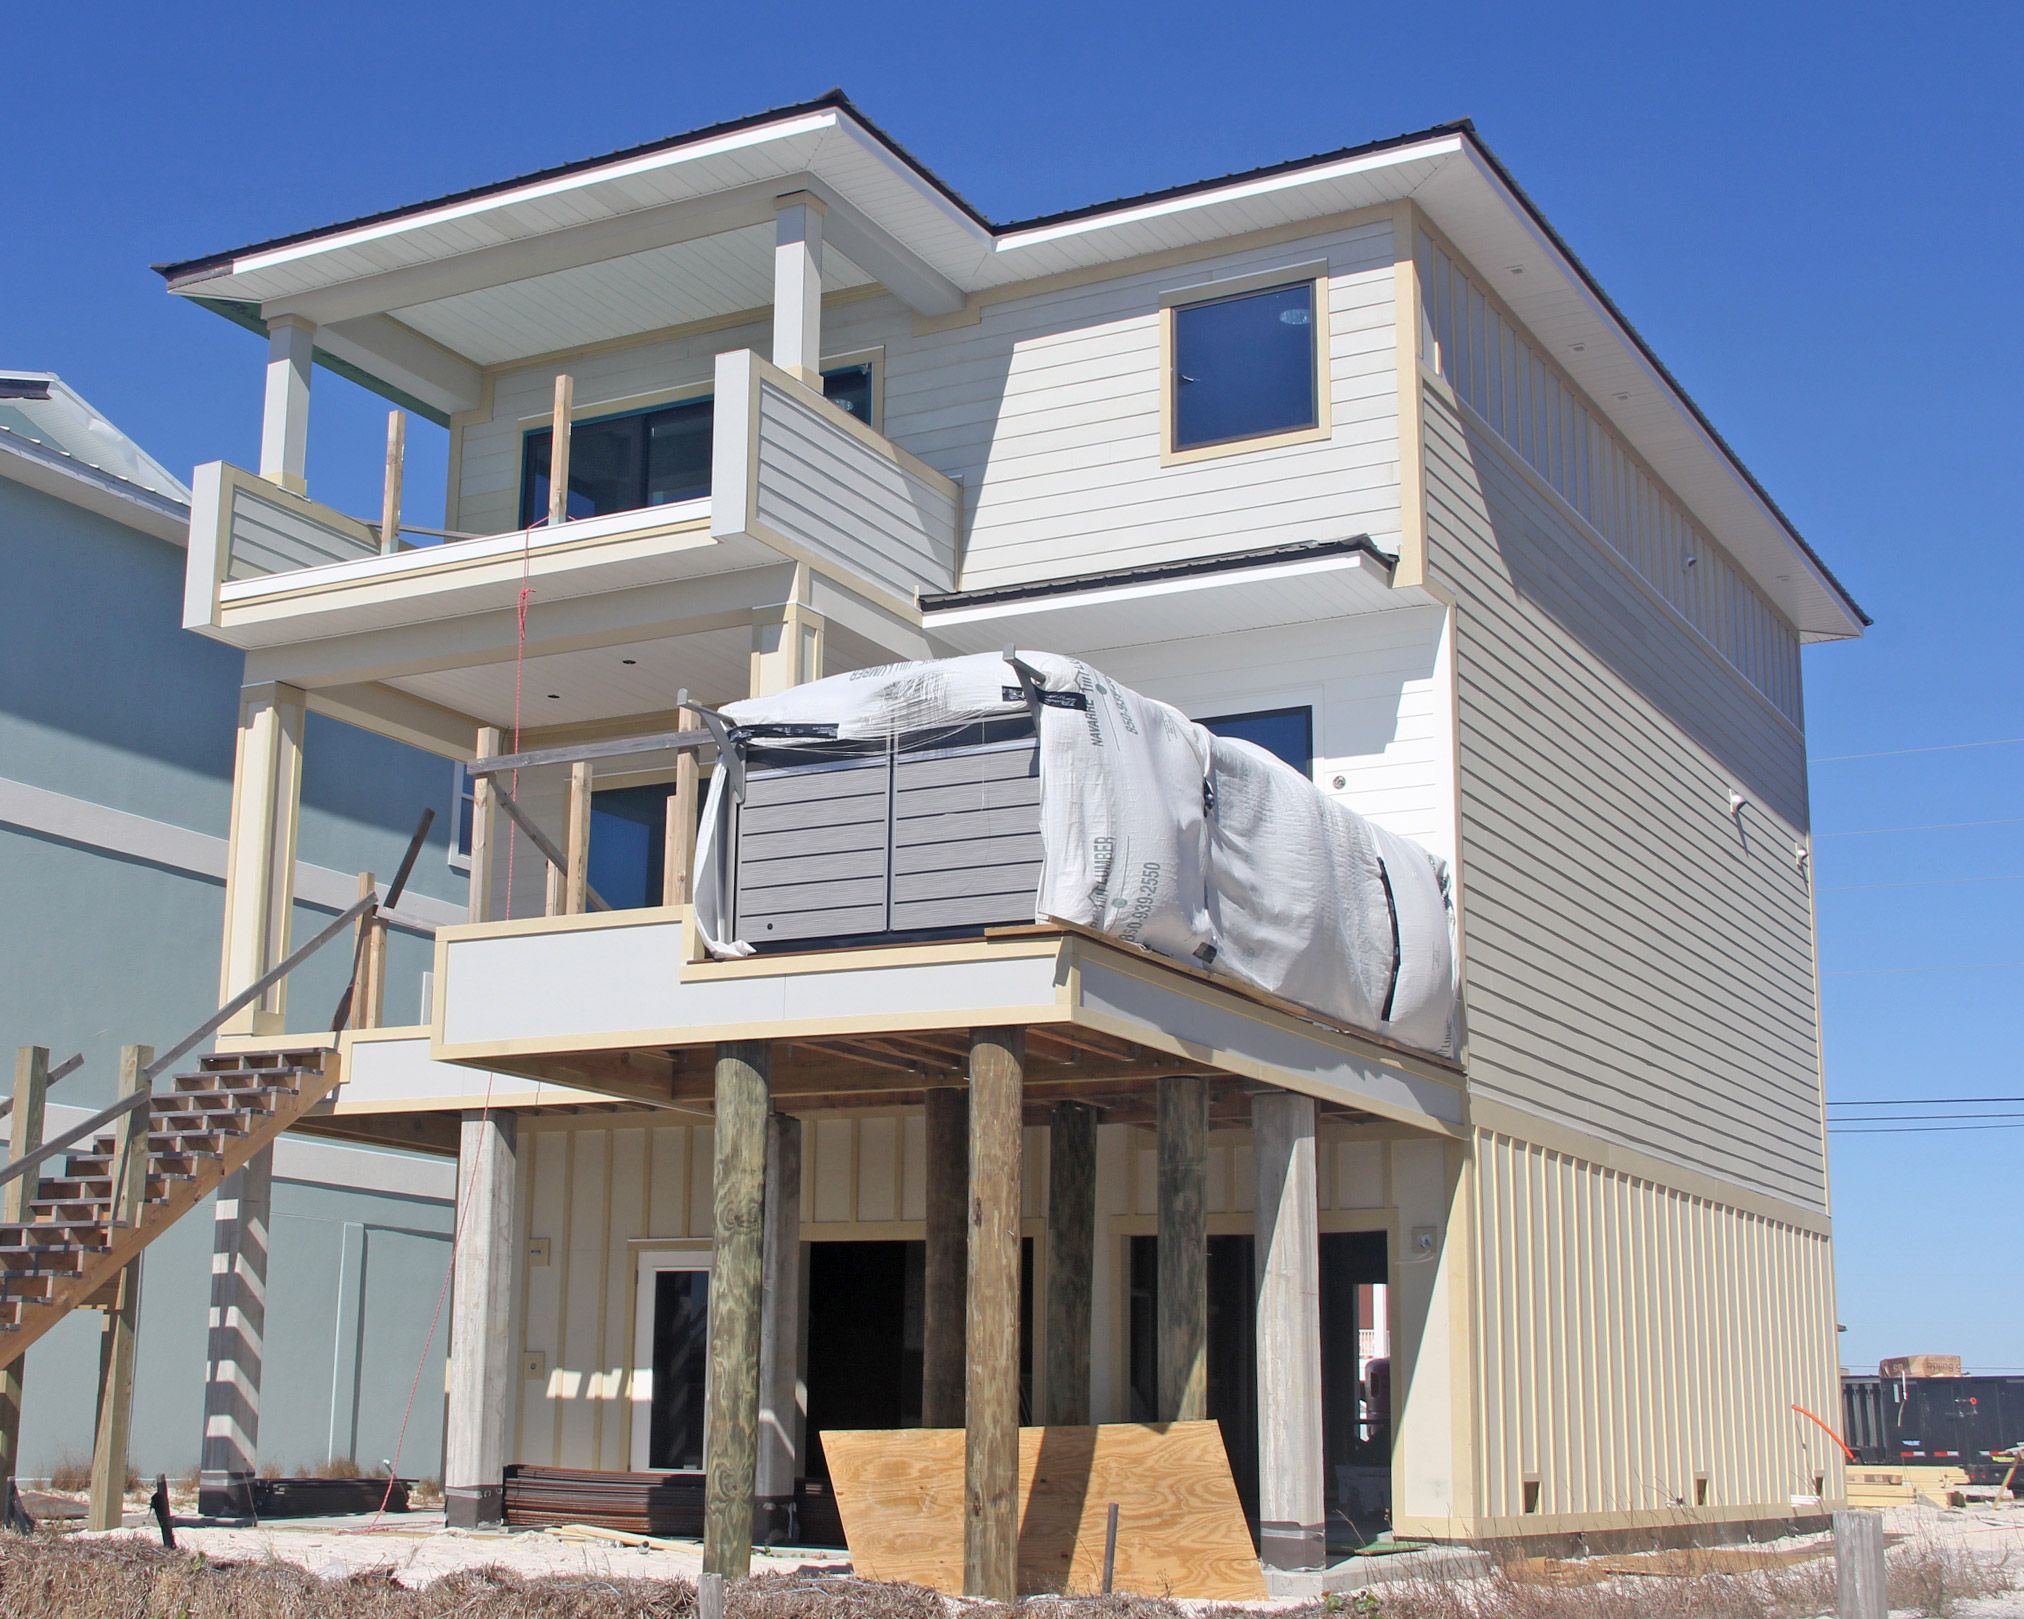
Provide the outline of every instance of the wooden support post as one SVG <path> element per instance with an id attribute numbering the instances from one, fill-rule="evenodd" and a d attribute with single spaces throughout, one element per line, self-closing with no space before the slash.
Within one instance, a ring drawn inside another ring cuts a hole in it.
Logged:
<path id="1" fill-rule="evenodd" d="M 590 910 L 588 870 L 592 817 L 593 771 L 591 761 L 579 760 L 571 764 L 567 802 L 564 851 L 568 864 L 564 873 L 563 915 L 582 915 Z"/>
<path id="2" fill-rule="evenodd" d="M 1325 1565 L 1325 1528 L 1316 1118 L 1315 1101 L 1297 1093 L 1275 1090 L 1256 1094 L 1252 1102 L 1256 1173 L 1254 1253 L 1260 1556 L 1266 1568 L 1315 1569 Z"/>
<path id="3" fill-rule="evenodd" d="M 970 1221 L 967 1319 L 964 1594 L 1007 1603 L 1017 1596 L 1020 1236 L 1023 1118 L 1023 1030 L 979 1029 L 972 1035 L 970 1067 Z"/>
<path id="4" fill-rule="evenodd" d="M 1093 1108 L 1078 1102 L 1059 1102 L 1051 1109 L 1049 1137 L 1048 1220 L 1045 1289 L 1045 1423 L 1080 1427 L 1091 1422 L 1090 1360 L 1092 1312 L 1092 1271 L 1096 1218 L 1097 1115 Z"/>
<path id="5" fill-rule="evenodd" d="M 490 774 L 472 777 L 473 802 L 469 878 L 469 917 L 474 922 L 488 919 L 491 905 L 499 818 L 495 798 L 501 787 Z M 504 747 L 501 728 L 486 726 L 478 728 L 474 750 L 474 759 L 497 757 Z"/>
<path id="6" fill-rule="evenodd" d="M 664 853 L 663 904 L 670 905 L 690 904 L 693 888 L 693 868 L 699 821 L 700 769 L 696 752 L 691 748 L 678 755 L 675 770 L 675 787 L 667 802 Z M 677 727 L 685 730 L 700 727 L 701 719 L 694 709 L 684 707 L 677 710 Z"/>
<path id="7" fill-rule="evenodd" d="M 1157 1083 L 1156 1124 L 1158 1166 L 1157 1294 L 1157 1367 L 1160 1422 L 1206 1419 L 1207 1247 L 1206 1209 L 1207 1083 L 1201 1077 L 1164 1077 Z"/>
<path id="8" fill-rule="evenodd" d="M 715 1085 L 714 1249 L 709 1310 L 710 1355 L 705 1438 L 704 1572 L 743 1579 L 750 1570 L 758 1446 L 767 1128 L 771 1047 L 767 1042 L 726 1042 L 717 1048 Z"/>
<path id="9" fill-rule="evenodd" d="M 798 1537 L 794 1495 L 800 1466 L 803 1426 L 801 1300 L 801 1121 L 778 1112 L 768 1119 L 765 1194 L 764 1276 L 760 1352 L 761 1374 L 754 1534 L 760 1545 L 792 1544 Z"/>
<path id="10" fill-rule="evenodd" d="M 1837 1619 L 1886 1619 L 1889 1609 L 1883 1521 L 1880 1513 L 1842 1509 L 1832 1514 L 1837 1588 Z"/>
<path id="11" fill-rule="evenodd" d="M 272 1192 L 273 1149 L 270 1144 L 224 1181 L 215 1204 L 199 1503 L 205 1515 L 249 1518 L 256 1515 L 252 1492 L 256 1475 Z"/>
<path id="12" fill-rule="evenodd" d="M 404 471 L 405 412 L 395 409 L 388 414 L 386 459 L 380 532 L 380 548 L 383 554 L 393 554 L 400 549 L 400 524 Z"/>
<path id="13" fill-rule="evenodd" d="M 8 1161 L 16 1161 L 39 1148 L 43 1139 L 48 1082 L 49 1054 L 46 1048 L 25 1045 L 17 1049 L 13 1078 L 12 1107 L 8 1119 Z M 18 1461 L 24 1359 L 18 1358 L 0 1373 L 0 1504 L 4 1504 Z M 32 1172 L 7 1183 L 0 1191 L 0 1223 L 17 1224 L 25 1221 L 39 1175 Z"/>
<path id="14" fill-rule="evenodd" d="M 356 965 L 349 1021 L 349 1027 L 363 1030 L 382 1026 L 384 1006 L 384 977 L 386 938 L 383 920 L 375 915 L 361 916 L 354 930 L 354 959 Z M 358 878 L 357 897 L 366 898 L 375 893 L 376 883 L 373 873 L 363 871 Z"/>
<path id="15" fill-rule="evenodd" d="M 512 1112 L 465 1112 L 461 1122 L 458 1163 L 459 1230 L 454 1256 L 443 1477 L 446 1523 L 461 1528 L 502 1521 L 505 1448 L 510 1397 L 517 1384 L 517 1357 L 510 1339 L 512 1294 L 517 1267 L 515 1205 L 517 1118 Z"/>
<path id="16" fill-rule="evenodd" d="M 567 374 L 559 374 L 555 380 L 551 424 L 548 524 L 558 526 L 567 521 L 571 426 L 573 403 L 573 378 Z"/>
<path id="17" fill-rule="evenodd" d="M 137 1254 L 118 1274 L 101 1328 L 99 1381 L 87 1527 L 96 1531 L 121 1527 L 129 1442 L 137 1324 L 140 1300 L 141 1256 Z M 114 1126 L 109 1219 L 116 1226 L 135 1226 L 142 1217 L 149 1153 L 150 1109 L 145 1103 L 123 1115 Z M 151 1046 L 125 1046 L 121 1050 L 118 1096 L 127 1097 L 148 1089 L 143 1071 L 154 1058 Z"/>
<path id="18" fill-rule="evenodd" d="M 951 1428 L 964 1425 L 966 1312 L 969 1229 L 969 1095 L 956 1086 L 928 1089 L 925 1099 L 925 1248 L 922 1423 L 927 1428 Z"/>

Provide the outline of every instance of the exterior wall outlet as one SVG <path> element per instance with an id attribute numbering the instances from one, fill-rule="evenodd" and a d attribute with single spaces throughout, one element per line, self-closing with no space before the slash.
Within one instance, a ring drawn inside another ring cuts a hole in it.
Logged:
<path id="1" fill-rule="evenodd" d="M 530 1379 L 544 1378 L 547 1374 L 547 1355 L 541 1351 L 532 1351 L 523 1354 L 523 1376 Z"/>
<path id="2" fill-rule="evenodd" d="M 531 1266 L 546 1265 L 550 1262 L 550 1240 L 544 1236 L 529 1239 L 526 1248 L 527 1263 Z"/>
<path id="3" fill-rule="evenodd" d="M 1436 1250 L 1438 1238 L 1437 1228 L 1433 1226 L 1417 1226 L 1410 1231 L 1410 1247 L 1414 1257 L 1430 1257 Z"/>

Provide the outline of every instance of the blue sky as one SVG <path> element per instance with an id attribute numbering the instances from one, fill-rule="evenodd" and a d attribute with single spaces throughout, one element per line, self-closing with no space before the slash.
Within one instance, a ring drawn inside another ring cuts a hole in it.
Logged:
<path id="1" fill-rule="evenodd" d="M 261 362 L 257 339 L 165 296 L 149 267 L 812 96 L 836 84 L 990 216 L 1016 218 L 1469 116 L 1879 624 L 1863 643 L 1811 650 L 1807 663 L 1830 1097 L 2023 1096 L 2024 746 L 1951 747 L 2024 736 L 2017 629 L 2024 579 L 2019 539 L 2024 155 L 2013 105 L 2024 54 L 2024 8 L 2000 5 L 1223 5 L 645 5 L 189 4 L 13 7 L 7 20 L 11 144 L 0 192 L 0 363 L 56 369 L 170 467 L 255 458 Z M 2024 1370 L 2015 1215 L 2024 1145 L 2023 1118 L 1981 1129 L 1834 1137 L 1844 1357 L 1854 1368 L 1901 1351 L 1960 1351 L 1974 1365 Z M 384 405 L 324 375 L 318 380 L 310 478 L 321 499 L 375 511 Z M 441 439 L 418 431 L 408 517 L 440 522 Z"/>

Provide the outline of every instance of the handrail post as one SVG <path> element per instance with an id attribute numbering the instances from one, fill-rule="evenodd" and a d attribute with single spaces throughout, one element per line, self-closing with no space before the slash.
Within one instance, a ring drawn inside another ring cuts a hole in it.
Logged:
<path id="1" fill-rule="evenodd" d="M 588 865 L 592 815 L 593 767 L 589 761 L 578 761 L 571 765 L 568 795 L 565 850 L 567 861 L 564 877 L 564 915 L 579 915 L 588 912 Z"/>
<path id="2" fill-rule="evenodd" d="M 397 409 L 389 412 L 380 537 L 380 550 L 387 555 L 400 550 L 400 520 L 404 472 L 405 412 Z"/>
<path id="3" fill-rule="evenodd" d="M 699 817 L 698 810 L 700 770 L 696 749 L 686 747 L 677 755 L 674 791 L 667 800 L 664 851 L 663 903 L 669 906 L 690 904 L 693 888 L 693 868 Z M 677 725 L 682 731 L 700 728 L 702 720 L 694 709 L 683 705 L 677 712 Z"/>
<path id="4" fill-rule="evenodd" d="M 17 1048 L 8 1150 L 10 1159 L 18 1161 L 41 1146 L 49 1068 L 47 1048 L 31 1046 Z M 15 1473 L 18 1458 L 24 1358 L 18 1358 L 0 1373 L 0 1499 L 5 1497 Z M 0 1188 L 0 1219 L 10 1225 L 24 1222 L 38 1177 L 24 1174 Z"/>
<path id="5" fill-rule="evenodd" d="M 549 527 L 558 527 L 567 521 L 571 421 L 573 405 L 573 378 L 564 372 L 555 378 L 549 465 L 549 500 L 548 521 Z"/>
<path id="6" fill-rule="evenodd" d="M 495 778 L 488 773 L 475 773 L 471 776 L 472 794 L 472 821 L 469 863 L 469 921 L 486 921 L 491 904 L 498 822 L 496 806 L 499 789 Z M 474 750 L 474 764 L 499 755 L 504 735 L 500 727 L 486 726 L 478 728 Z"/>
<path id="7" fill-rule="evenodd" d="M 120 1528 L 128 1454 L 136 1335 L 140 1297 L 141 1256 L 137 1253 L 117 1275 L 101 1329 L 99 1385 L 87 1528 L 104 1530 Z M 114 1124 L 111 1185 L 107 1211 L 108 1229 L 139 1224 L 145 1199 L 153 1109 L 145 1101 L 124 1113 Z M 152 1049 L 143 1045 L 122 1047 L 118 1088 L 122 1099 L 149 1091 L 146 1069 L 153 1060 Z"/>
<path id="8" fill-rule="evenodd" d="M 386 923 L 375 909 L 361 914 L 355 929 L 354 959 L 356 964 L 350 1024 L 360 1030 L 380 1027 L 383 1022 L 385 985 Z M 364 872 L 359 875 L 358 899 L 369 899 L 377 892 L 373 873 Z"/>

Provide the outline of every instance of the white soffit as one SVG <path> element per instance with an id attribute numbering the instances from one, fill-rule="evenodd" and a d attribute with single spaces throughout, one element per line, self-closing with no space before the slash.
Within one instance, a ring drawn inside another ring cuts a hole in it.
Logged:
<path id="1" fill-rule="evenodd" d="M 951 607 L 923 613 L 923 630 L 951 653 L 995 651 L 1012 644 L 1074 656 L 1093 649 L 1188 641 L 1241 630 L 1337 619 L 1428 603 L 1431 598 L 1416 590 L 1393 590 L 1388 567 L 1363 553 L 1271 562 L 1262 566 L 1111 585 L 1030 598 Z"/>

